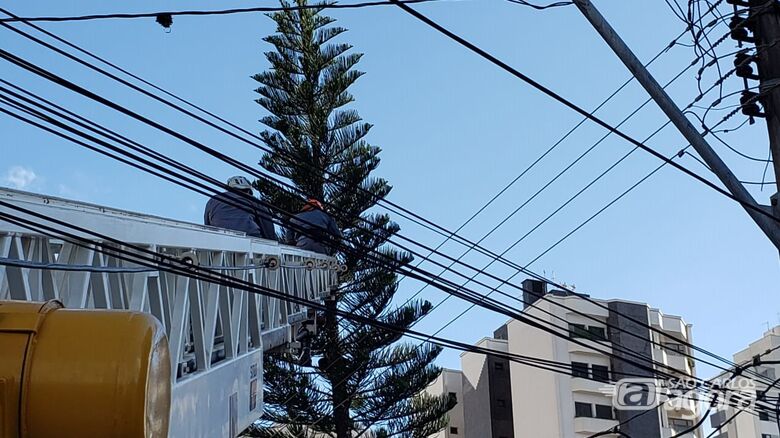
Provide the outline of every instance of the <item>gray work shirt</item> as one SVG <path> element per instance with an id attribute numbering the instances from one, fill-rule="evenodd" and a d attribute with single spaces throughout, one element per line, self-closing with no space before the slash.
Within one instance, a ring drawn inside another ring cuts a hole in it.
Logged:
<path id="1" fill-rule="evenodd" d="M 288 242 L 293 242 L 297 247 L 314 252 L 331 255 L 335 253 L 335 248 L 327 242 L 333 239 L 341 239 L 342 235 L 334 219 L 322 210 L 316 209 L 296 214 L 290 221 L 292 227 L 287 230 L 287 238 Z"/>
<path id="2" fill-rule="evenodd" d="M 207 202 L 204 213 L 204 224 L 208 225 L 243 232 L 250 236 L 273 240 L 278 240 L 274 227 L 270 210 L 253 197 L 232 192 L 224 192 L 214 196 Z"/>

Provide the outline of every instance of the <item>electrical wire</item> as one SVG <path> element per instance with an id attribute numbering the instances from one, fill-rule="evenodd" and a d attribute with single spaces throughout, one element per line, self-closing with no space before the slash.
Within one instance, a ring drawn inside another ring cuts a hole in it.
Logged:
<path id="1" fill-rule="evenodd" d="M 203 145 L 197 145 L 193 144 L 191 140 L 189 142 L 181 136 L 171 132 L 170 131 L 160 127 L 159 124 L 151 125 L 178 138 L 193 145 L 202 150 L 208 151 L 211 154 L 219 158 L 224 160 L 225 157 L 221 154 L 217 153 L 215 155 L 215 151 L 211 150 Z M 433 223 L 426 219 L 421 217 L 406 209 L 388 201 L 389 204 L 400 209 L 406 213 L 410 214 L 416 218 L 423 220 L 423 221 L 447 232 L 449 231 Z M 529 271 L 524 271 L 529 275 L 542 279 L 547 282 L 563 289 L 567 289 L 566 287 L 553 282 L 548 279 L 544 279 L 543 277 Z M 115 105 L 113 106 L 108 103 L 104 100 L 98 100 L 101 104 L 107 105 L 124 113 L 130 115 L 138 120 L 138 117 L 132 115 L 127 112 L 122 110 L 121 108 L 117 108 Z M 84 94 L 83 89 L 78 89 L 81 87 L 75 86 L 78 88 L 74 89 L 73 86 L 76 85 L 66 81 L 66 87 L 78 92 Z M 496 257 L 495 253 L 485 250 L 484 248 L 478 247 L 482 253 L 487 254 L 493 257 Z M 70 54 L 63 53 L 57 49 L 50 46 L 45 43 L 41 42 L 41 43 L 54 50 L 66 56 Z M 240 169 L 247 171 L 253 175 L 253 169 L 249 168 L 245 168 L 237 167 Z M 399 234 L 398 236 L 406 240 L 411 242 L 410 240 L 405 238 Z M 94 99 L 95 99 L 95 95 L 86 95 Z M 471 243 L 466 239 L 461 238 L 461 240 Z M 83 63 L 83 61 L 76 59 L 74 59 L 81 63 Z M 62 84 L 62 83 L 55 79 L 55 82 Z M 153 95 L 151 96 L 159 100 L 159 98 Z M 231 164 L 235 165 L 238 164 L 233 161 Z M 42 74 L 38 71 L 35 71 L 36 74 Z M 143 121 L 148 124 L 148 120 L 141 120 Z M 99 71 L 106 74 L 104 71 L 97 69 Z M 115 78 L 115 76 L 109 75 L 110 77 Z M 198 119 L 202 121 L 202 119 L 195 116 Z M 268 176 L 258 176 L 261 178 Z M 46 78 L 52 80 L 52 78 L 48 77 Z M 11 28 L 13 30 L 19 32 L 15 29 Z M 126 84 L 126 81 L 121 81 Z M 185 111 L 185 113 L 192 114 L 190 113 Z M 449 234 L 454 235 L 454 232 Z M 62 80 L 61 77 L 57 79 Z M 505 264 L 509 262 L 504 261 Z M 94 69 L 96 67 L 90 67 Z M 138 90 L 144 92 L 144 90 Z M 36 42 L 40 42 L 39 40 Z M 8 13 L 7 11 L 4 12 Z"/>
<path id="2" fill-rule="evenodd" d="M 521 317 L 523 316 L 514 315 L 515 319 L 521 320 L 521 321 L 526 318 Z M 533 324 L 529 321 L 526 322 L 530 324 L 533 326 L 534 326 L 538 327 L 538 325 L 539 324 Z M 539 327 L 540 328 L 541 328 L 546 331 L 551 332 L 550 330 L 545 327 Z M 510 314 L 512 313 L 508 313 L 507 316 L 514 316 Z M 483 302 L 484 300 L 484 296 L 482 300 Z M 607 354 L 609 353 L 604 353 Z"/>
<path id="3" fill-rule="evenodd" d="M 16 211 L 24 215 L 46 221 L 63 228 L 57 228 L 19 216 L 12 216 L 0 210 L 0 216 L 3 220 L 51 237 L 61 239 L 134 264 L 213 283 L 311 307 L 320 310 L 326 310 L 322 304 L 299 297 L 283 293 L 221 273 L 221 269 L 212 270 L 196 265 L 189 265 L 166 254 L 128 243 L 80 226 L 60 220 L 48 215 L 0 200 L 0 206 Z M 570 364 L 545 359 L 500 352 L 443 338 L 435 337 L 432 343 L 449 348 L 464 348 L 468 351 L 514 360 L 519 358 L 537 363 L 572 368 Z M 408 335 L 418 337 L 428 335 L 409 329 L 401 329 L 380 321 L 336 309 L 335 311 L 339 316 L 386 330 L 404 333 Z M 91 235 L 100 240 L 102 244 L 95 246 L 93 241 L 62 229 L 71 229 L 79 233 Z M 578 343 L 577 338 L 566 337 L 571 342 Z M 106 248 L 105 241 L 117 246 Z"/>
<path id="4" fill-rule="evenodd" d="M 574 4 L 572 1 L 559 1 L 544 5 L 537 5 L 529 2 L 525 0 L 507 0 L 507 1 L 525 6 L 527 6 L 537 10 L 544 10 L 552 8 L 567 6 Z"/>
<path id="5" fill-rule="evenodd" d="M 125 19 L 156 18 L 162 16 L 172 17 L 177 16 L 205 16 L 226 15 L 263 12 L 264 13 L 290 11 L 336 9 L 359 9 L 369 7 L 391 5 L 386 1 L 371 1 L 350 4 L 328 3 L 322 3 L 309 5 L 291 6 L 238 8 L 218 10 L 189 10 L 134 13 L 121 13 L 97 14 L 74 16 L 58 16 L 21 17 L 1 18 L 0 22 L 71 22 L 112 19 Z M 399 0 L 405 3 L 415 4 L 420 3 L 442 2 L 445 0 Z"/>
<path id="6" fill-rule="evenodd" d="M 613 132 L 620 137 L 660 160 L 665 162 L 678 170 L 695 179 L 724 196 L 735 201 L 747 209 L 780 223 L 780 218 L 776 217 L 771 213 L 757 206 L 744 201 L 712 182 L 681 165 L 668 159 L 658 151 L 636 140 L 632 137 L 615 128 L 600 118 L 588 112 L 562 96 L 505 63 L 489 53 L 470 42 L 450 31 L 426 16 L 397 0 L 389 0 L 414 17 L 505 71 L 567 107 L 580 114 L 587 117 L 600 126 Z"/>
<path id="7" fill-rule="evenodd" d="M 390 204 L 400 209 L 406 213 L 410 213 L 414 217 L 422 220 L 428 224 L 435 226 L 435 227 L 441 229 L 445 230 L 444 229 L 436 224 L 434 224 L 431 222 L 413 213 L 408 210 L 401 207 L 396 204 L 386 201 Z M 491 252 L 487 251 L 488 252 L 482 252 L 484 253 L 495 256 Z M 484 248 L 480 248 L 481 252 Z M 468 240 L 460 238 L 463 240 L 467 241 Z"/>
<path id="8" fill-rule="evenodd" d="M 79 47 L 75 46 L 74 45 L 39 27 L 32 24 L 26 23 L 36 29 L 45 33 L 49 36 L 54 38 L 61 42 L 82 52 L 93 58 L 97 59 L 125 73 L 173 97 L 180 101 L 192 106 L 192 104 L 148 82 L 144 80 L 109 62 L 102 58 L 97 57 L 93 54 L 85 51 Z M 585 117 L 582 121 L 571 130 L 560 140 L 555 144 L 541 157 L 530 166 L 526 171 L 526 172 L 535 164 L 568 136 L 574 130 L 587 120 Z M 663 50 L 656 55 L 648 64 L 649 65 L 662 54 L 670 48 L 677 41 L 675 39 Z M 600 108 L 605 103 L 613 96 L 629 83 L 633 77 L 627 81 L 614 93 L 606 100 L 600 105 L 596 109 L 596 110 Z M 212 116 L 214 116 L 213 114 L 206 111 L 201 108 L 196 106 L 196 108 L 207 113 Z M 507 188 L 519 179 L 523 174 L 522 174 L 517 178 L 507 186 Z M 684 31 L 677 38 L 678 38 L 686 32 Z M 498 195 L 492 199 L 496 199 Z M 500 195 L 503 191 L 498 193 Z M 440 244 L 437 249 L 442 245 Z M 223 121 L 225 119 L 219 119 Z M 476 213 L 472 218 L 476 216 Z M 505 187 L 504 191 L 507 189 Z M 490 201 L 487 205 L 485 206 L 489 205 Z M 456 232 L 460 230 L 459 228 Z"/>

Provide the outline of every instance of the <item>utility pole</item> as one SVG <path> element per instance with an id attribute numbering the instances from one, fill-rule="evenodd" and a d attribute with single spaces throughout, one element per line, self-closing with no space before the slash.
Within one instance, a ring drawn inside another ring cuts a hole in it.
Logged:
<path id="1" fill-rule="evenodd" d="M 750 0 L 746 2 L 738 2 L 736 6 L 750 6 L 748 28 L 752 28 L 756 46 L 758 71 L 760 79 L 760 91 L 763 96 L 761 100 L 765 113 L 776 184 L 780 193 L 780 111 L 780 63 L 780 14 L 778 10 L 778 4 L 773 0 Z M 780 208 L 777 204 L 777 197 L 775 196 L 773 204 L 775 217 L 780 214 Z"/>
<path id="2" fill-rule="evenodd" d="M 340 349 L 337 313 L 337 302 L 335 290 L 325 300 L 325 323 L 324 328 L 326 340 L 324 356 L 326 360 L 326 371 L 329 375 L 330 381 L 336 383 L 332 390 L 333 419 L 337 438 L 350 438 L 349 417 L 350 405 L 346 388 L 347 371 L 343 369 L 342 356 Z"/>
<path id="3" fill-rule="evenodd" d="M 689 142 L 727 189 L 742 205 L 754 221 L 776 247 L 780 250 L 780 223 L 768 216 L 757 211 L 759 209 L 773 214 L 772 207 L 759 205 L 731 171 L 677 106 L 606 20 L 589 0 L 574 0 L 575 4 L 601 36 L 676 127 Z M 760 4 L 766 0 L 750 0 Z"/>

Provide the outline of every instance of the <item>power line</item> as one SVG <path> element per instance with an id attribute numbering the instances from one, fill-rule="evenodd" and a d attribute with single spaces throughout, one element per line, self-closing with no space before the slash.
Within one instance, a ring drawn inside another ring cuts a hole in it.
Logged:
<path id="1" fill-rule="evenodd" d="M 604 128 L 613 132 L 620 137 L 684 173 L 704 184 L 722 195 L 734 200 L 745 208 L 767 217 L 779 223 L 780 218 L 761 208 L 748 203 L 739 199 L 729 192 L 694 172 L 679 164 L 668 159 L 658 151 L 638 141 L 607 123 L 600 118 L 588 112 L 567 99 L 526 75 L 470 42 L 450 31 L 407 5 L 395 0 L 389 0 L 419 20 L 485 59 L 535 88 L 541 92 L 580 114 L 587 117 L 592 121 Z"/>
<path id="2" fill-rule="evenodd" d="M 81 60 L 76 58 L 69 54 L 65 53 L 58 49 L 28 35 L 24 34 L 25 36 L 38 42 L 57 52 L 69 57 L 74 60 L 117 80 L 160 101 L 180 110 L 192 116 L 201 121 L 205 122 L 218 129 L 235 137 L 245 141 L 246 140 L 210 123 L 199 117 L 189 112 L 162 100 L 158 97 L 136 87 L 116 77 Z M 107 102 L 101 98 L 96 99 L 95 95 L 91 93 L 86 94 L 84 89 L 72 83 L 52 75 L 47 72 L 49 76 L 43 74 L 43 76 L 72 90 L 78 92 L 98 101 L 103 104 L 113 108 L 130 116 L 138 119 L 137 115 L 133 115 L 122 108 Z M 162 130 L 175 137 L 181 139 L 190 144 L 225 161 L 225 156 L 201 144 L 195 144 L 190 140 L 186 139 L 179 135 L 159 126 L 159 124 L 152 124 L 158 129 Z M 396 204 L 386 200 L 382 200 L 386 203 L 412 216 L 421 220 L 426 223 L 431 225 L 446 232 L 450 231 Z M 243 166 L 233 160 L 228 162 L 240 169 L 247 171 L 252 174 L 261 178 L 269 178 L 265 175 L 258 175 L 254 169 Z M 524 270 L 528 274 L 564 289 L 566 288 L 541 276 L 530 271 Z M 479 250 L 481 252 L 492 257 L 497 257 L 496 254 L 479 246 L 476 246 Z M 418 243 L 406 238 L 399 234 L 397 236 L 411 243 L 419 245 Z M 39 68 L 35 67 L 33 71 L 37 74 L 42 75 L 42 74 Z M 473 245 L 475 245 L 467 239 L 458 236 L 458 238 Z M 22 35 L 24 33 L 13 28 L 9 28 Z M 450 232 L 450 237 L 456 235 Z M 141 120 L 148 124 L 148 120 Z M 503 260 L 505 264 L 510 262 Z M 510 266 L 516 266 L 516 264 L 510 264 Z M 471 269 L 478 270 L 475 268 L 471 267 Z M 249 142 L 251 144 L 257 145 L 256 144 Z M 7 25 L 3 24 L 4 26 L 8 27 Z"/>
<path id="3" fill-rule="evenodd" d="M 544 5 L 539 5 L 531 3 L 525 0 L 507 0 L 510 2 L 530 7 L 537 10 L 544 10 L 552 8 L 568 6 L 574 3 L 570 1 L 559 1 Z"/>
<path id="4" fill-rule="evenodd" d="M 515 317 L 515 319 L 521 319 L 516 317 Z M 547 330 L 545 331 L 550 331 L 548 330 Z M 527 323 L 528 323 L 528 322 L 527 321 Z M 533 324 L 532 323 L 532 325 L 533 325 Z"/>
<path id="5" fill-rule="evenodd" d="M 104 59 L 82 49 L 35 25 L 27 23 L 27 24 L 36 29 L 45 33 L 61 42 L 62 42 L 91 57 L 99 60 L 153 87 L 191 106 L 194 106 L 192 104 L 148 82 L 109 62 Z M 560 140 L 555 144 L 543 155 L 536 161 L 522 174 L 508 185 L 504 190 L 504 191 L 515 182 L 526 172 L 532 167 L 556 146 L 561 143 L 564 139 L 587 120 L 585 117 L 582 121 L 571 130 Z M 667 50 L 674 45 L 675 41 L 674 39 L 669 45 L 651 60 L 648 64 L 652 63 L 656 59 Z M 632 80 L 628 79 L 621 87 L 599 106 L 595 109 L 598 109 Z M 215 116 L 199 107 L 195 106 L 199 110 L 203 111 L 212 116 Z M 502 191 L 492 199 L 495 200 L 503 191 Z M 444 242 L 441 243 L 436 249 L 442 246 Z M 685 31 L 679 35 L 682 36 L 685 32 Z M 469 221 L 477 215 L 475 214 Z M 456 232 L 462 228 L 462 225 Z M 491 200 L 485 207 L 490 204 Z M 219 119 L 223 121 L 225 119 Z"/>
<path id="6" fill-rule="evenodd" d="M 736 365 L 729 372 L 733 374 L 731 380 L 740 375 L 746 370 L 756 365 L 758 360 L 760 363 L 760 358 L 780 349 L 779 345 L 769 349 L 749 360 Z M 632 416 L 610 429 L 589 436 L 586 438 L 594 438 L 612 433 L 618 430 L 623 426 L 633 421 L 642 416 L 655 411 L 664 405 L 659 403 L 652 409 L 646 410 Z M 722 424 L 706 437 L 711 438 L 728 423 L 734 419 L 738 413 L 748 408 L 746 406 L 740 406 L 740 411 Z M 680 393 L 676 393 L 670 400 L 684 396 Z M 719 385 L 724 392 L 729 389 L 727 385 Z M 767 390 L 778 383 L 780 383 L 780 378 L 770 385 Z M 717 380 L 717 376 L 709 381 L 711 382 Z M 701 417 L 706 420 L 706 414 Z M 753 411 L 748 412 L 755 415 Z M 687 431 L 690 432 L 697 428 Z M 759 396 L 754 399 L 758 400 Z M 683 434 L 675 436 L 682 436 Z"/>
<path id="7" fill-rule="evenodd" d="M 273 12 L 332 9 L 357 9 L 378 6 L 387 6 L 392 4 L 386 1 L 371 1 L 349 4 L 329 3 L 295 6 L 262 7 L 239 8 L 216 10 L 189 10 L 134 13 L 121 13 L 97 14 L 74 16 L 58 16 L 22 17 L 1 18 L 0 22 L 69 22 L 110 19 L 131 19 L 164 17 L 185 16 L 203 16 L 226 15 L 265 12 Z M 399 0 L 406 4 L 442 2 L 446 0 Z"/>
<path id="8" fill-rule="evenodd" d="M 439 228 L 443 229 L 443 228 L 423 218 L 420 219 L 422 219 L 428 223 L 432 223 L 431 224 L 436 226 Z M 419 216 L 413 213 L 412 213 L 407 210 L 402 208 L 403 207 L 398 207 L 405 211 L 410 213 L 416 217 L 420 218 L 419 217 Z M 552 284 L 556 284 L 555 283 L 545 279 L 548 283 Z M 487 252 L 487 254 L 491 254 L 493 253 Z M 538 273 L 537 276 L 537 277 L 542 278 L 544 278 L 539 276 L 538 277 Z M 558 286 L 564 288 L 564 289 L 566 288 L 562 286 Z M 472 268 L 470 269 L 474 269 L 476 268 Z M 101 103 L 103 103 L 102 101 Z M 179 138 L 181 138 L 180 136 Z M 395 205 L 394 203 L 393 205 Z"/>
<path id="9" fill-rule="evenodd" d="M 532 326 L 539 328 L 550 333 L 557 333 L 553 330 L 542 326 L 529 320 L 520 314 L 510 308 L 500 307 L 498 302 L 491 300 L 489 301 L 496 304 L 485 305 L 485 301 L 487 297 L 477 294 L 472 291 L 470 293 L 479 296 L 479 299 L 470 299 L 462 294 L 458 293 L 459 296 L 468 300 L 474 303 L 478 303 L 483 307 L 485 307 L 514 318 Z M 447 293 L 457 293 L 457 290 L 452 290 L 448 287 L 441 290 L 450 291 Z M 422 280 L 422 277 L 415 275 L 415 277 Z M 438 288 L 442 288 L 442 286 L 437 286 Z M 407 273 L 407 275 L 411 275 L 411 273 Z M 440 276 L 435 278 L 440 279 Z M 609 354 L 607 351 L 605 354 Z"/>
<path id="10" fill-rule="evenodd" d="M 449 231 L 438 225 L 398 205 L 387 200 L 380 200 L 380 201 L 392 206 L 412 216 L 417 219 L 421 220 L 426 223 L 438 229 L 440 229 L 446 232 L 450 232 Z M 104 74 L 107 74 L 106 72 L 95 68 L 95 67 L 85 63 L 81 60 L 76 59 L 71 55 L 67 54 L 63 52 L 58 49 L 54 48 L 49 45 L 38 40 L 37 42 L 45 45 L 53 50 L 58 51 L 58 52 L 94 69 Z M 221 128 L 207 122 L 212 126 L 235 137 L 246 141 L 245 139 L 238 137 L 234 134 L 228 132 Z M 489 251 L 485 250 L 481 247 L 478 247 L 480 252 L 495 257 L 495 254 Z M 119 81 L 134 88 L 148 95 L 149 93 L 139 89 L 124 81 L 121 80 Z M 203 119 L 193 115 L 185 110 L 181 110 L 201 121 L 205 121 Z M 471 244 L 471 242 L 466 239 L 462 238 L 461 236 L 457 236 L 459 239 Z M 155 99 L 160 100 L 157 96 L 150 95 L 150 97 L 154 97 Z M 13 28 L 9 28 L 16 32 L 21 33 L 21 32 Z M 115 76 L 108 74 L 111 77 L 120 80 Z M 433 230 L 441 234 L 447 236 L 447 234 L 444 234 L 436 230 Z M 398 213 L 395 211 L 396 213 L 408 218 L 408 216 L 404 216 L 404 214 Z M 424 225 L 422 225 L 429 229 L 433 229 Z M 454 232 L 449 234 L 454 235 Z M 257 145 L 253 143 L 249 142 L 251 144 Z M 3 25 L 7 27 L 4 23 Z M 29 38 L 33 38 L 28 36 L 27 36 Z"/>
<path id="11" fill-rule="evenodd" d="M 98 97 L 99 101 L 113 108 L 118 109 L 122 112 L 131 116 L 146 123 L 151 123 L 155 127 L 176 137 L 202 150 L 209 150 L 209 148 L 190 139 L 177 133 L 172 133 L 166 128 L 160 126 L 160 125 L 150 121 L 147 119 L 132 112 L 123 108 L 115 106 L 110 103 L 102 102 L 106 100 Z M 257 174 L 254 169 L 249 168 L 245 170 L 255 175 L 260 177 L 267 178 L 265 175 Z M 66 81 L 60 78 L 56 82 L 60 83 L 60 81 L 73 85 L 73 84 Z M 422 245 L 409 239 L 404 239 L 418 245 L 422 247 Z M 462 265 L 470 268 L 471 269 L 478 270 L 470 266 L 461 262 Z M 87 92 L 87 95 L 91 97 L 93 96 L 93 93 Z M 221 154 L 217 156 L 223 159 L 225 158 Z M 84 90 L 79 87 L 75 86 L 77 90 Z M 441 277 L 437 276 L 436 279 L 442 281 Z M 39 74 L 41 74 L 38 70 L 32 70 Z M 455 271 L 456 274 L 463 276 L 464 275 Z M 411 250 L 400 245 L 404 249 L 411 251 Z M 486 297 L 482 296 L 481 297 L 482 300 L 486 299 Z M 451 259 L 451 257 L 449 257 L 444 254 L 442 255 Z M 546 280 L 552 284 L 556 283 Z M 693 348 L 700 349 L 694 346 Z M 279 182 L 277 179 L 276 181 L 278 184 Z M 482 283 L 477 282 L 481 285 Z M 425 275 L 430 275 L 429 273 Z M 684 343 L 686 341 L 681 341 Z M 215 152 L 211 152 L 212 154 Z M 442 266 L 444 265 L 439 264 Z M 723 359 L 718 358 L 721 360 Z M 420 276 L 415 276 L 418 277 Z M 473 302 L 475 301 L 470 301 Z"/>
<path id="12" fill-rule="evenodd" d="M 0 205 L 28 216 L 98 238 L 102 241 L 117 245 L 117 247 L 94 246 L 94 242 L 78 235 L 19 216 L 12 216 L 0 211 L 0 217 L 4 220 L 55 238 L 62 238 L 80 246 L 88 247 L 102 253 L 142 266 L 152 267 L 176 274 L 250 292 L 264 295 L 324 310 L 324 306 L 316 302 L 295 296 L 286 294 L 233 277 L 215 270 L 211 270 L 195 265 L 188 265 L 166 254 L 156 252 L 146 248 L 128 243 L 80 226 L 65 222 L 56 218 L 0 200 Z M 448 348 L 462 347 L 469 351 L 507 358 L 521 358 L 552 365 L 571 365 L 546 359 L 536 358 L 509 353 L 505 353 L 442 338 L 434 337 L 432 343 L 445 343 Z M 419 338 L 426 334 L 409 329 L 402 329 L 386 323 L 336 309 L 339 316 L 365 324 L 376 326 L 382 329 L 408 334 Z M 564 337 L 571 342 L 582 343 L 575 338 L 568 336 Z M 704 382 L 704 389 L 709 386 Z M 142 254 L 150 254 L 149 258 Z"/>

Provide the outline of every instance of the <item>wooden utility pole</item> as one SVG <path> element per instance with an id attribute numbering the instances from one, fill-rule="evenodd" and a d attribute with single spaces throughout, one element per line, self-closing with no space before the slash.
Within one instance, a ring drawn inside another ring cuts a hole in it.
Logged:
<path id="1" fill-rule="evenodd" d="M 773 0 L 769 2 L 765 0 L 749 0 L 747 4 L 750 8 L 749 22 L 754 31 L 755 44 L 757 48 L 757 62 L 760 84 L 761 100 L 765 113 L 776 184 L 780 193 L 780 86 L 780 33 L 780 16 L 777 3 Z M 776 204 L 774 210 L 776 216 L 780 213 L 780 209 Z"/>
<path id="2" fill-rule="evenodd" d="M 649 94 L 666 115 L 689 142 L 727 189 L 742 205 L 754 221 L 776 247 L 780 250 L 780 223 L 765 214 L 761 214 L 757 209 L 772 214 L 772 207 L 759 205 L 722 160 L 685 116 L 668 95 L 589 0 L 574 0 L 574 3 Z M 760 3 L 766 0 L 755 0 Z"/>

